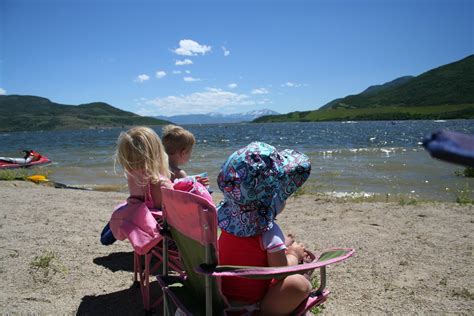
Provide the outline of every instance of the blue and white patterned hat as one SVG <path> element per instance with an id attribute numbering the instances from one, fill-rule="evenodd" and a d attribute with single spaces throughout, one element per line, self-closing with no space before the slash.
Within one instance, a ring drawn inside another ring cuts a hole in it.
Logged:
<path id="1" fill-rule="evenodd" d="M 285 200 L 300 187 L 301 187 L 310 175 L 311 165 L 307 156 L 297 151 L 288 149 L 278 152 L 273 146 L 260 142 L 252 142 L 252 143 L 234 152 L 223 165 L 217 179 L 219 189 L 224 193 L 224 199 L 218 206 L 218 223 L 221 229 L 239 237 L 247 237 L 259 235 L 273 227 L 273 222 L 276 216 L 283 209 Z"/>

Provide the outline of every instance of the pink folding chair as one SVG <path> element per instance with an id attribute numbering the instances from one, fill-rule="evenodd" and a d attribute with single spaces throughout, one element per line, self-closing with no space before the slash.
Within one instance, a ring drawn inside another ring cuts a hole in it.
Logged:
<path id="1" fill-rule="evenodd" d="M 150 296 L 150 277 L 157 274 L 163 261 L 163 237 L 160 232 L 162 221 L 162 212 L 148 208 L 144 201 L 134 198 L 128 198 L 126 203 L 121 204 L 114 211 L 110 220 L 110 227 L 115 238 L 119 240 L 123 240 L 128 239 L 134 250 L 134 283 L 139 284 L 144 308 L 147 312 L 160 305 L 162 301 L 161 294 L 152 300 Z M 182 277 L 185 275 L 176 245 L 170 240 L 168 250 L 168 264 L 171 269 L 175 271 Z M 156 261 L 152 264 L 152 257 L 155 257 Z"/>
<path id="2" fill-rule="evenodd" d="M 249 314 L 258 309 L 258 305 L 231 305 L 222 294 L 220 288 L 220 277 L 267 278 L 281 278 L 291 274 L 308 272 L 320 268 L 320 284 L 295 311 L 295 315 L 301 315 L 314 306 L 322 304 L 328 297 L 329 291 L 325 289 L 326 283 L 326 266 L 346 259 L 353 255 L 354 249 L 330 249 L 317 256 L 313 262 L 287 267 L 257 267 L 223 266 L 218 265 L 217 226 L 216 208 L 211 201 L 191 193 L 167 189 L 163 189 L 163 229 L 164 235 L 163 260 L 163 275 L 158 275 L 158 281 L 163 291 L 164 309 L 164 315 L 209 315 Z M 181 255 L 183 266 L 186 272 L 186 278 L 173 277 L 168 274 L 168 253 L 166 245 L 169 236 L 173 238 Z"/>

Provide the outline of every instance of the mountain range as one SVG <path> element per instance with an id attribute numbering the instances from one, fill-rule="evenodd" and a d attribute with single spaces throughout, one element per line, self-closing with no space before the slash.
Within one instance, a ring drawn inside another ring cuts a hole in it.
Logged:
<path id="1" fill-rule="evenodd" d="M 363 120 L 391 120 L 414 119 L 474 119 L 474 54 L 461 60 L 432 69 L 418 76 L 404 76 L 383 84 L 369 87 L 359 94 L 338 98 L 324 105 L 317 110 L 301 112 L 291 112 L 287 114 L 275 116 L 266 116 L 258 118 L 254 122 L 314 121 Z"/>
<path id="2" fill-rule="evenodd" d="M 170 121 L 176 124 L 205 124 L 228 123 L 234 123 L 247 122 L 252 121 L 262 116 L 269 115 L 278 115 L 279 113 L 275 111 L 267 109 L 261 109 L 263 110 L 258 110 L 241 113 L 225 114 L 214 112 L 203 114 L 176 115 L 174 116 L 157 116 L 154 118 Z"/>
<path id="3" fill-rule="evenodd" d="M 105 127 L 116 127 L 136 125 L 160 125 L 170 123 L 166 121 L 148 117 L 143 117 L 136 114 L 118 109 L 106 103 L 99 102 L 77 105 L 69 105 L 59 104 L 42 97 L 17 95 L 0 95 L 0 131 L 20 131 L 74 129 Z"/>

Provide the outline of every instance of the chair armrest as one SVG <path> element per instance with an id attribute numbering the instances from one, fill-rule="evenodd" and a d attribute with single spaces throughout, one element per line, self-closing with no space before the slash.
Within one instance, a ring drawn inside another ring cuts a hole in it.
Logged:
<path id="1" fill-rule="evenodd" d="M 212 266 L 201 265 L 195 269 L 196 272 L 201 274 L 214 276 L 215 277 L 236 277 L 256 279 L 261 279 L 282 278 L 292 274 L 303 273 L 327 266 L 327 265 L 340 262 L 350 257 L 354 254 L 355 250 L 350 248 L 345 248 L 341 249 L 332 249 L 324 251 L 318 258 L 318 259 L 310 263 L 299 264 L 294 266 L 272 267 L 261 267 L 239 266 L 222 265 Z"/>

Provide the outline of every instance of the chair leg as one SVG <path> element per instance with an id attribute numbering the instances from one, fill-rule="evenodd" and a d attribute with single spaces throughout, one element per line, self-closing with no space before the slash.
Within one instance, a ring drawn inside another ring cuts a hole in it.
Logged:
<path id="1" fill-rule="evenodd" d="M 143 272 L 143 279 L 142 294 L 144 307 L 146 311 L 150 311 L 150 287 L 149 276 L 150 266 L 151 256 L 149 253 L 145 255 L 145 268 Z"/>
<path id="2" fill-rule="evenodd" d="M 140 288 L 140 292 L 144 309 L 148 312 L 150 311 L 150 299 L 149 280 L 150 262 L 151 258 L 150 254 L 145 255 L 144 262 L 144 268 L 142 265 L 142 256 L 134 252 L 134 276 L 135 282 Z"/>
<path id="3" fill-rule="evenodd" d="M 137 276 L 139 272 L 140 257 L 139 256 L 135 251 L 134 253 L 134 257 L 133 261 L 134 269 L 134 280 L 133 284 L 135 287 L 139 287 L 140 285 L 140 283 Z"/>

